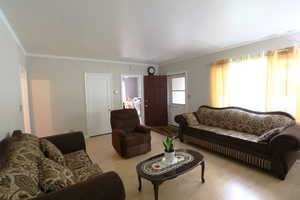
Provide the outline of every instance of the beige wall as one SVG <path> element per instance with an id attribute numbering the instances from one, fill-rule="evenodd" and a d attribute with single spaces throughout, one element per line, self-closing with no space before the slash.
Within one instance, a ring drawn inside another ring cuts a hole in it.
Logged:
<path id="1" fill-rule="evenodd" d="M 273 49 L 283 48 L 294 45 L 297 43 L 295 40 L 291 40 L 291 37 L 282 37 L 280 38 L 272 39 L 255 43 L 237 48 L 231 49 L 205 56 L 171 64 L 160 65 L 160 74 L 169 74 L 181 72 L 186 71 L 188 74 L 188 90 L 190 97 L 188 101 L 189 107 L 189 111 L 195 111 L 200 105 L 209 104 L 209 80 L 210 66 L 212 62 L 222 59 L 227 58 L 236 57 L 249 54 L 265 51 Z M 298 38 L 300 34 L 292 36 Z"/>
<path id="2" fill-rule="evenodd" d="M 8 132 L 11 132 L 15 129 L 23 129 L 22 113 L 20 111 L 19 107 L 21 103 L 20 88 L 20 81 L 19 77 L 21 69 L 21 65 L 25 65 L 25 57 L 18 47 L 14 39 L 9 31 L 1 19 L 0 20 L 0 112 L 0 139 L 4 138 Z"/>
<path id="3" fill-rule="evenodd" d="M 112 73 L 112 90 L 118 90 L 119 94 L 112 94 L 113 109 L 121 108 L 121 74 L 145 74 L 147 66 L 98 62 L 92 62 L 73 60 L 31 57 L 27 57 L 27 69 L 29 82 L 31 107 L 33 111 L 32 114 L 32 127 L 34 132 L 39 126 L 45 127 L 43 133 L 36 133 L 39 135 L 47 135 L 75 130 L 86 131 L 86 113 L 84 76 L 85 72 L 94 73 Z M 39 91 L 39 95 L 34 95 L 38 93 Z"/>

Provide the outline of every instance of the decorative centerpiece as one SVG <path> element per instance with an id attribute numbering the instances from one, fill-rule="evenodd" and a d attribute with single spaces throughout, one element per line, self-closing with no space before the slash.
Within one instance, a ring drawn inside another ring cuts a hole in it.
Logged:
<path id="1" fill-rule="evenodd" d="M 176 163 L 177 160 L 175 154 L 174 146 L 173 142 L 176 138 L 175 136 L 173 137 L 167 137 L 165 141 L 163 143 L 165 151 L 164 161 L 168 164 L 172 164 Z"/>

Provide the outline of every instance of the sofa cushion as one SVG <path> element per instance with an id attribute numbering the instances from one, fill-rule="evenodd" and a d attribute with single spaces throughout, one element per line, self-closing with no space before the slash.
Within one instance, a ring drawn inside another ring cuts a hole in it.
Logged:
<path id="1" fill-rule="evenodd" d="M 79 150 L 81 151 L 78 151 L 63 155 L 65 156 L 66 164 L 72 171 L 78 183 L 79 182 L 85 181 L 91 178 L 102 174 L 102 170 L 101 169 L 97 164 L 93 164 L 88 155 L 84 150 Z"/>
<path id="2" fill-rule="evenodd" d="M 92 165 L 87 165 L 80 168 L 76 169 L 73 170 L 74 175 L 76 178 L 77 182 L 82 182 L 97 176 L 102 174 L 103 173 L 100 167 L 96 164 L 90 164 Z"/>
<path id="3" fill-rule="evenodd" d="M 66 164 L 66 166 L 72 170 L 78 169 L 83 167 L 87 165 L 91 165 L 92 163 L 88 155 L 84 150 L 79 150 L 81 151 L 78 151 L 67 154 L 64 155 L 65 160 Z"/>
<path id="4" fill-rule="evenodd" d="M 22 155 L 28 159 L 34 161 L 32 162 L 37 162 L 39 158 L 44 157 L 45 157 L 41 150 L 37 147 L 31 144 L 27 144 L 23 142 L 15 142 L 8 148 L 9 150 L 9 152 L 7 156 L 9 157 L 17 155 Z"/>
<path id="5" fill-rule="evenodd" d="M 39 140 L 36 140 L 36 137 L 28 134 L 24 134 L 17 137 L 11 137 L 9 144 L 7 146 L 7 150 L 6 148 L 7 153 L 6 157 L 8 158 L 17 155 L 22 155 L 28 159 L 33 161 L 34 162 L 38 162 L 39 158 L 44 157 L 44 155 L 40 148 Z"/>
<path id="6" fill-rule="evenodd" d="M 217 109 L 206 107 L 200 107 L 196 114 L 200 123 L 204 125 L 216 127 L 243 132 L 254 134 L 259 136 L 268 131 L 275 128 L 282 127 L 286 127 L 291 126 L 295 124 L 295 120 L 292 119 L 284 115 L 274 114 L 259 114 L 251 113 L 246 111 L 233 108 L 227 109 Z"/>
<path id="7" fill-rule="evenodd" d="M 58 191 L 64 188 L 72 185 L 75 184 L 75 180 L 76 180 L 71 170 L 65 166 L 61 165 L 54 161 L 50 159 L 46 158 L 41 158 L 39 164 L 39 179 L 40 185 L 43 191 L 45 192 L 49 192 Z"/>
<path id="8" fill-rule="evenodd" d="M 42 194 L 42 192 L 38 186 L 37 182 L 31 177 L 30 178 L 29 172 L 20 168 L 6 168 L 1 170 L 0 175 L 0 199 L 3 200 L 21 200 L 30 199 L 38 196 Z"/>
<path id="9" fill-rule="evenodd" d="M 258 142 L 264 142 L 268 143 L 272 138 L 282 132 L 285 128 L 286 127 L 278 127 L 280 128 L 275 128 L 271 130 L 266 132 L 260 136 L 259 135 Z"/>
<path id="10" fill-rule="evenodd" d="M 184 132 L 183 136 L 187 135 L 192 137 L 196 139 L 199 139 L 207 141 L 213 143 L 217 144 L 234 149 L 245 152 L 246 153 L 255 154 L 259 156 L 269 158 L 270 156 L 270 149 L 268 144 L 264 143 L 255 142 L 250 139 L 249 140 L 241 139 L 241 137 L 233 137 L 230 135 L 221 134 L 217 134 L 211 130 L 198 129 L 190 127 L 187 127 L 184 131 Z"/>
<path id="11" fill-rule="evenodd" d="M 16 137 L 10 137 L 6 139 L 6 143 L 4 152 L 6 153 L 5 157 L 5 161 L 1 167 L 0 178 L 0 199 L 26 199 L 33 198 L 43 193 L 38 186 L 39 181 L 38 176 L 38 165 L 37 160 L 44 156 L 39 147 L 39 143 L 35 136 L 32 136 L 28 134 L 23 135 L 19 135 Z"/>
<path id="12" fill-rule="evenodd" d="M 35 139 L 31 140 L 31 139 L 36 137 L 32 137 L 28 136 L 22 137 L 10 137 L 6 139 L 5 140 L 5 144 L 6 142 L 4 153 L 5 151 L 5 156 L 2 161 L 4 161 L 1 167 L 4 169 L 10 169 L 18 171 L 22 171 L 26 172 L 29 177 L 36 183 L 34 184 L 38 184 L 38 160 L 43 157 L 44 157 L 43 153 L 40 151 L 39 147 L 39 143 L 37 143 Z M 28 141 L 28 138 L 32 138 L 30 139 Z"/>
<path id="13" fill-rule="evenodd" d="M 8 158 L 6 162 L 5 167 L 6 168 L 14 169 L 28 172 L 28 177 L 29 175 L 31 179 L 35 181 L 36 184 L 38 184 L 39 179 L 38 174 L 39 170 L 38 167 L 38 163 L 31 160 L 30 155 L 26 154 L 14 154 Z"/>
<path id="14" fill-rule="evenodd" d="M 182 114 L 186 121 L 188 125 L 188 126 L 192 126 L 199 125 L 199 122 L 196 116 L 195 117 L 195 113 L 185 113 L 183 114 Z"/>
<path id="15" fill-rule="evenodd" d="M 40 142 L 41 148 L 46 157 L 62 165 L 65 165 L 65 160 L 63 155 L 59 149 L 52 143 L 46 139 L 40 139 Z"/>
<path id="16" fill-rule="evenodd" d="M 204 130 L 212 132 L 217 134 L 222 135 L 228 136 L 236 138 L 253 142 L 257 142 L 259 137 L 255 135 L 242 132 L 232 130 L 224 129 L 216 127 L 209 126 L 203 125 L 199 125 L 197 126 L 191 126 L 192 128 Z M 199 134 L 201 134 L 200 132 Z"/>

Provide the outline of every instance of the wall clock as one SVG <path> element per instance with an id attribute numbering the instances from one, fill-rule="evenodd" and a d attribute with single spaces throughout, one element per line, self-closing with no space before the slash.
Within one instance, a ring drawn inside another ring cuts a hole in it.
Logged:
<path id="1" fill-rule="evenodd" d="M 148 75 L 154 75 L 156 71 L 156 70 L 153 66 L 149 66 L 147 69 Z"/>

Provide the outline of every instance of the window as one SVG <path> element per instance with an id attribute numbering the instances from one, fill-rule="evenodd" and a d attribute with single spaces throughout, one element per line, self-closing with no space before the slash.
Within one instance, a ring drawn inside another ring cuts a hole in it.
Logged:
<path id="1" fill-rule="evenodd" d="M 299 47 L 291 47 L 284 49 L 270 51 L 263 55 L 253 56 L 248 56 L 243 58 L 228 60 L 223 60 L 213 64 L 211 68 L 211 105 L 216 107 L 237 106 L 259 111 L 284 111 L 289 113 L 295 117 L 298 123 L 300 120 L 300 79 L 298 78 L 300 73 L 300 51 Z"/>
<path id="2" fill-rule="evenodd" d="M 171 92 L 172 104 L 185 104 L 186 94 L 186 92 L 185 77 L 176 77 L 171 79 Z"/>

